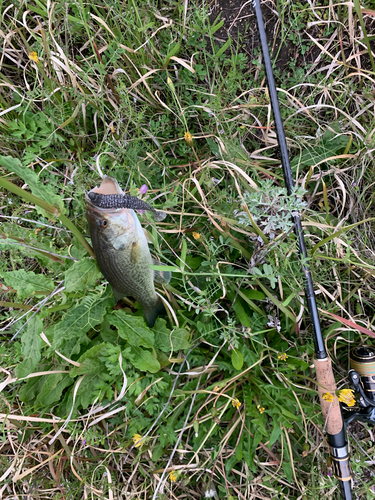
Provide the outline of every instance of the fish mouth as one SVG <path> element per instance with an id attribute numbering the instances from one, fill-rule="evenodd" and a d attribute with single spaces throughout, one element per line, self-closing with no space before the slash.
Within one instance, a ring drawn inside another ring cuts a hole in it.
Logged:
<path id="1" fill-rule="evenodd" d="M 117 194 L 123 195 L 124 193 L 120 187 L 118 181 L 114 178 L 105 175 L 99 187 L 94 187 L 89 193 L 93 192 L 106 195 Z M 85 193 L 85 197 L 86 201 L 90 206 L 90 208 L 96 211 L 103 212 L 112 212 L 120 210 L 118 209 L 105 209 L 94 206 L 92 202 L 87 193 Z"/>

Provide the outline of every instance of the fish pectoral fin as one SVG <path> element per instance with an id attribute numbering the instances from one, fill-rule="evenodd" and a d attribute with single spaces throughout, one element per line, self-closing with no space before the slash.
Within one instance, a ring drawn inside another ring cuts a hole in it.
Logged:
<path id="1" fill-rule="evenodd" d="M 154 242 L 152 238 L 151 237 L 150 233 L 144 228 L 143 229 L 147 242 L 153 244 L 154 244 Z"/>
<path id="2" fill-rule="evenodd" d="M 131 262 L 133 265 L 138 263 L 142 256 L 142 251 L 141 246 L 139 240 L 135 241 L 133 241 L 131 249 Z"/>
<path id="3" fill-rule="evenodd" d="M 125 295 L 121 292 L 112 287 L 115 303 L 116 304 L 118 303 L 120 299 L 122 299 Z"/>
<path id="4" fill-rule="evenodd" d="M 164 283 L 169 283 L 171 279 L 171 272 L 169 271 L 158 271 L 154 270 L 154 281 L 157 283 L 166 284 Z M 166 265 L 155 259 L 153 259 L 153 265 L 159 265 L 157 266 L 163 265 L 161 266 Z"/>

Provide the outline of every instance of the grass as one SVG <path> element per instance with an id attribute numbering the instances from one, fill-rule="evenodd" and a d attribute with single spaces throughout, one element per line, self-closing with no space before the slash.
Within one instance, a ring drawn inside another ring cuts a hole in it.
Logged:
<path id="1" fill-rule="evenodd" d="M 314 354 L 311 328 L 301 287 L 302 276 L 288 214 L 294 202 L 286 197 L 262 63 L 252 16 L 242 34 L 211 11 L 216 5 L 132 1 L 91 4 L 34 0 L 4 5 L 1 28 L 4 38 L 0 71 L 0 223 L 1 363 L 2 371 L 0 403 L 1 425 L 0 491 L 3 498 L 160 498 L 296 499 L 337 498 L 338 490 L 329 465 L 312 363 Z M 347 385 L 348 353 L 352 345 L 372 342 L 365 334 L 335 319 L 332 314 L 373 330 L 374 312 L 374 171 L 373 62 L 368 52 L 374 21 L 371 12 L 338 4 L 291 2 L 263 2 L 272 41 L 276 78 L 294 175 L 299 188 L 299 200 L 324 333 L 340 389 Z M 148 189 L 142 199 L 169 214 L 163 223 L 139 216 L 152 241 L 152 256 L 173 268 L 171 283 L 156 287 L 172 307 L 150 330 L 145 324 L 140 306 L 130 299 L 115 311 L 111 290 L 97 268 L 86 231 L 84 192 L 99 184 L 101 174 L 114 176 L 133 196 L 144 183 Z M 355 491 L 359 499 L 373 499 L 372 432 L 362 423 L 349 426 Z M 223 37 L 223 27 L 231 27 L 230 38 Z"/>

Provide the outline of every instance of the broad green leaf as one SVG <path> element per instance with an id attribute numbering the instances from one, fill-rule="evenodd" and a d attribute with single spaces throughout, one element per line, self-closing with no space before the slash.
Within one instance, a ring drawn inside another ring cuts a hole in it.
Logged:
<path id="1" fill-rule="evenodd" d="M 99 374 L 93 374 L 91 375 L 87 375 L 82 381 L 78 390 L 76 403 L 75 406 L 77 409 L 80 405 L 85 410 L 89 405 L 93 403 L 95 398 L 95 391 L 97 388 L 97 386 L 102 380 Z"/>
<path id="2" fill-rule="evenodd" d="M 89 330 L 102 322 L 107 308 L 113 305 L 113 297 L 107 292 L 102 295 L 91 295 L 84 298 L 77 307 L 72 307 L 64 316 L 60 322 L 51 328 L 53 335 L 52 348 L 63 352 L 63 354 L 69 357 L 80 352 L 80 345 L 85 344 L 89 342 L 89 338 L 85 335 Z"/>
<path id="3" fill-rule="evenodd" d="M 110 324 L 117 327 L 119 336 L 127 341 L 132 346 L 140 347 L 138 346 L 150 347 L 154 346 L 154 342 L 155 340 L 153 331 L 147 327 L 143 317 L 126 314 L 123 310 L 118 310 L 111 313 L 107 318 Z"/>
<path id="4" fill-rule="evenodd" d="M 42 341 L 40 335 L 43 328 L 43 323 L 39 316 L 35 315 L 28 322 L 26 331 L 22 336 L 22 344 L 21 351 L 23 355 L 23 360 L 16 368 L 16 375 L 19 379 L 25 377 L 34 371 L 41 358 L 41 352 L 40 352 Z"/>
<path id="5" fill-rule="evenodd" d="M 241 288 L 241 291 L 247 298 L 255 300 L 262 300 L 265 298 L 265 294 L 262 292 L 257 290 L 251 289 L 245 289 Z"/>
<path id="6" fill-rule="evenodd" d="M 238 295 L 237 295 L 234 305 L 232 302 L 232 307 L 235 312 L 238 319 L 244 327 L 250 328 L 251 324 L 249 316 L 245 311 L 245 310 L 240 301 L 240 299 Z M 228 290 L 227 293 L 228 298 L 233 302 L 235 298 L 235 294 L 233 290 Z"/>
<path id="7" fill-rule="evenodd" d="M 78 362 L 82 365 L 79 367 L 73 367 L 70 372 L 70 376 L 73 378 L 78 375 L 87 374 L 93 374 L 102 372 L 105 368 L 98 358 L 102 350 L 104 351 L 106 348 L 106 343 L 103 343 L 95 345 L 86 351 L 79 357 Z M 100 368 L 97 366 L 100 365 Z"/>
<path id="8" fill-rule="evenodd" d="M 244 437 L 244 433 L 242 433 L 238 444 L 236 447 L 235 452 L 235 456 L 238 461 L 241 461 L 243 457 L 243 447 Z"/>
<path id="9" fill-rule="evenodd" d="M 96 262 L 95 259 L 85 258 L 74 263 L 65 273 L 65 287 L 67 292 L 84 290 L 95 284 L 96 280 L 100 278 L 101 274 Z"/>
<path id="10" fill-rule="evenodd" d="M 292 422 L 297 420 L 298 422 L 300 419 L 301 418 L 297 415 L 293 414 L 284 408 L 282 406 L 281 410 L 284 415 L 290 419 L 291 419 Z"/>
<path id="11" fill-rule="evenodd" d="M 282 432 L 282 430 L 278 422 L 277 422 L 273 430 L 269 439 L 269 445 L 272 446 L 279 438 Z"/>
<path id="12" fill-rule="evenodd" d="M 19 398 L 22 402 L 26 403 L 31 401 L 35 399 L 40 392 L 44 382 L 44 377 L 33 377 L 27 380 L 27 382 L 22 384 L 19 393 Z M 52 368 L 49 365 L 48 367 L 43 367 L 47 370 Z"/>
<path id="13" fill-rule="evenodd" d="M 70 374 L 63 374 L 52 374 L 44 377 L 44 382 L 43 386 L 36 399 L 36 404 L 46 408 L 50 407 L 54 403 L 60 400 L 63 390 L 68 386 L 73 384 L 73 381 L 69 375 Z"/>
<path id="14" fill-rule="evenodd" d="M 43 184 L 40 178 L 33 170 L 22 165 L 21 161 L 16 158 L 0 156 L 0 165 L 7 169 L 7 170 L 16 174 L 26 183 L 28 184 L 33 194 L 39 198 L 58 208 L 58 211 L 63 214 L 65 213 L 64 203 L 62 197 L 53 192 L 50 186 Z M 39 212 L 45 214 L 44 210 L 40 210 L 38 206 L 37 208 Z"/>
<path id="15" fill-rule="evenodd" d="M 76 374 L 79 375 L 87 374 L 88 375 L 94 375 L 102 373 L 105 369 L 105 365 L 97 359 L 90 358 L 86 358 L 81 364 L 81 366 L 76 368 Z"/>
<path id="16" fill-rule="evenodd" d="M 188 340 L 190 335 L 188 331 L 182 328 L 177 328 L 171 332 L 166 326 L 166 321 L 162 318 L 158 318 L 153 329 L 155 336 L 155 347 L 167 353 L 174 351 L 188 349 L 191 345 Z"/>
<path id="17" fill-rule="evenodd" d="M 154 462 L 156 462 L 160 459 L 164 452 L 164 446 L 159 442 L 153 449 L 152 454 L 152 458 L 150 459 Z"/>
<path id="18" fill-rule="evenodd" d="M 42 274 L 36 274 L 32 271 L 27 272 L 22 269 L 19 270 L 6 272 L 2 274 L 3 280 L 6 285 L 17 290 L 17 295 L 21 298 L 26 298 L 36 291 L 45 292 L 50 292 L 56 287 L 50 278 Z"/>
<path id="19" fill-rule="evenodd" d="M 150 351 L 135 346 L 131 347 L 130 354 L 126 351 L 124 351 L 124 354 L 136 368 L 142 371 L 148 371 L 151 373 L 157 373 L 160 369 L 160 365 L 158 361 L 152 354 Z"/>
<path id="20" fill-rule="evenodd" d="M 102 343 L 95 345 L 86 351 L 79 357 L 78 361 L 79 363 L 83 363 L 86 359 L 93 359 L 98 357 L 102 350 L 106 349 L 106 345 L 105 343 Z"/>
<path id="21" fill-rule="evenodd" d="M 242 353 L 237 349 L 233 349 L 231 353 L 231 359 L 233 367 L 237 370 L 241 370 L 242 366 L 243 366 L 244 360 Z"/>
<path id="22" fill-rule="evenodd" d="M 266 314 L 249 298 L 240 290 L 239 291 L 239 296 L 255 311 L 259 314 L 263 316 L 266 316 Z"/>

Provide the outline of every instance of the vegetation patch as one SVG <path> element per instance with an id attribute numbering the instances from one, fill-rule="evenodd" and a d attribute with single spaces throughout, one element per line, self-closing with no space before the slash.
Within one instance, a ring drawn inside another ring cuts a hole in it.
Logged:
<path id="1" fill-rule="evenodd" d="M 290 215 L 293 210 L 301 211 L 324 335 L 340 388 L 347 387 L 348 352 L 353 345 L 372 344 L 365 331 L 374 329 L 374 122 L 373 3 L 262 2 L 296 189 L 292 197 L 286 194 L 252 5 L 235 1 L 227 17 L 221 4 L 130 0 L 102 2 L 28 0 L 4 4 L 1 21 L 0 98 L 0 321 L 1 347 L 0 414 L 1 428 L 0 489 L 2 498 L 157 498 L 296 499 L 336 498 L 338 487 L 329 463 L 313 367 L 314 347 L 303 287 L 303 277 Z M 98 269 L 87 230 L 85 196 L 106 174 L 116 178 L 123 190 L 168 215 L 160 221 L 147 212 L 137 214 L 147 235 L 156 272 L 170 271 L 171 282 L 154 284 L 168 306 L 152 328 L 147 327 L 140 304 L 128 296 L 116 306 L 111 288 Z M 358 422 L 349 426 L 356 498 L 373 498 L 372 430 Z"/>

